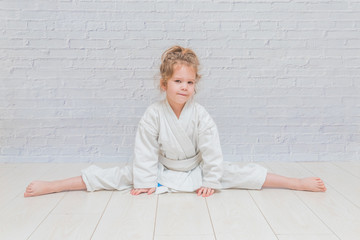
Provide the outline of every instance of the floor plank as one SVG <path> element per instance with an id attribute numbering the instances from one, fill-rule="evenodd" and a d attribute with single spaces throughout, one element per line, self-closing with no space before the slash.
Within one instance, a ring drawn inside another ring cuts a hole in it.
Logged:
<path id="1" fill-rule="evenodd" d="M 171 235 L 183 236 L 190 235 L 213 235 L 212 225 L 209 217 L 209 213 L 204 198 L 193 193 L 172 193 L 166 194 L 159 195 L 158 207 L 155 231 L 155 236 L 159 237 Z"/>
<path id="2" fill-rule="evenodd" d="M 301 163 L 302 167 L 303 166 L 311 172 L 324 179 L 331 186 L 337 191 L 344 195 L 346 198 L 360 208 L 360 179 L 354 176 L 348 172 L 338 167 L 333 164 L 324 162 L 323 163 L 319 162 L 312 162 L 314 163 L 308 162 L 310 163 Z"/>
<path id="3" fill-rule="evenodd" d="M 260 211 L 249 194 L 247 190 L 234 189 L 236 190 L 224 190 L 220 193 L 216 193 L 212 196 L 206 199 L 213 224 L 217 240 L 245 239 L 252 240 L 261 240 L 265 239 L 268 240 L 277 239 Z"/>
<path id="4" fill-rule="evenodd" d="M 29 239 L 32 240 L 64 239 L 75 240 L 79 240 L 83 239 L 86 240 L 90 239 L 93 232 L 100 218 L 100 214 L 51 214 L 31 236 Z"/>
<path id="5" fill-rule="evenodd" d="M 357 239 L 360 234 L 360 209 L 353 204 L 336 191 L 331 186 L 327 186 L 328 190 L 324 193 L 316 193 L 299 191 L 295 191 L 295 194 L 322 220 L 334 234 L 332 238 L 336 239 L 340 238 L 343 240 Z M 315 173 L 311 173 L 300 165 L 295 163 L 277 163 L 269 165 L 271 169 L 280 174 L 286 174 L 295 177 L 308 177 L 318 173 L 309 166 L 307 167 Z M 327 178 L 322 179 L 327 182 Z M 335 169 L 338 168 L 334 166 Z"/>
<path id="6" fill-rule="evenodd" d="M 66 177 L 69 174 L 74 174 L 80 170 L 76 168 L 84 165 L 74 164 L 37 164 L 10 164 L 15 167 L 15 171 L 4 180 L 0 184 L 8 183 L 8 185 L 3 188 L 2 187 L 1 196 L 2 201 L 0 207 L 2 209 L 0 217 L 0 239 L 27 239 L 42 222 L 61 200 L 64 197 L 65 193 L 59 193 L 33 198 L 24 198 L 23 193 L 26 187 L 32 180 L 39 179 L 46 179 Z M 7 196 L 9 198 L 13 197 L 9 203 L 4 203 Z"/>
<path id="7" fill-rule="evenodd" d="M 30 237 L 30 239 L 89 239 L 93 233 L 110 198 L 112 192 L 107 191 L 103 191 L 96 193 L 92 193 L 84 191 L 72 191 L 63 193 L 65 195 L 58 204 L 49 214 L 46 218 Z M 80 175 L 80 170 L 90 165 L 86 163 L 82 163 L 78 164 L 54 164 L 51 169 L 46 175 L 42 176 L 42 180 L 50 180 L 61 179 Z"/>
<path id="8" fill-rule="evenodd" d="M 278 239 L 281 240 L 338 240 L 340 239 L 333 235 L 278 235 Z"/>
<path id="9" fill-rule="evenodd" d="M 90 163 L 47 163 L 43 164 L 44 167 L 48 167 L 47 171 L 41 175 L 36 178 L 32 179 L 33 180 L 40 180 L 49 181 L 63 179 L 78 176 L 82 175 L 81 174 L 81 170 L 92 164 Z"/>
<path id="10" fill-rule="evenodd" d="M 1 166 L 0 164 L 0 179 L 5 179 L 11 175 L 12 175 L 16 168 L 15 166 L 6 164 L 2 164 Z"/>
<path id="11" fill-rule="evenodd" d="M 56 207 L 51 214 L 102 214 L 112 194 L 112 191 L 99 191 L 95 192 L 77 191 L 67 192 L 60 203 Z"/>
<path id="12" fill-rule="evenodd" d="M 94 193 L 82 191 L 75 191 L 73 192 L 66 192 L 65 195 L 56 207 L 47 217 L 31 236 L 31 239 L 90 239 L 94 231 L 111 196 L 112 192 L 108 191 L 102 191 Z"/>
<path id="13" fill-rule="evenodd" d="M 9 205 L 0 212 L 0 239 L 27 239 L 31 234 L 38 226 L 47 216 L 51 211 L 58 203 L 64 195 L 64 193 L 60 193 L 58 194 L 52 194 L 36 198 L 25 198 L 21 196 L 16 197 Z"/>
<path id="14" fill-rule="evenodd" d="M 155 236 L 154 240 L 215 240 L 214 236 L 212 235 L 179 235 L 181 236 L 171 235 L 166 236 L 162 235 L 164 236 Z"/>
<path id="15" fill-rule="evenodd" d="M 338 167 L 343 169 L 347 171 L 353 175 L 359 178 L 360 178 L 360 162 L 333 162 L 332 164 L 336 165 Z"/>
<path id="16" fill-rule="evenodd" d="M 123 191 L 114 191 L 110 201 L 92 238 L 94 240 L 101 240 L 105 239 L 109 240 L 114 239 L 133 239 L 142 240 L 153 239 L 154 226 L 155 222 L 158 195 L 146 195 L 146 194 L 135 196 L 131 195 L 127 189 Z"/>
<path id="17" fill-rule="evenodd" d="M 16 167 L 12 173 L 0 181 L 0 187 L 1 191 L 0 198 L 0 210 L 5 207 L 14 199 L 18 196 L 22 196 L 25 189 L 27 185 L 30 181 L 43 175 L 50 167 L 49 165 L 39 164 L 23 164 Z"/>
<path id="18" fill-rule="evenodd" d="M 273 189 L 264 189 L 257 192 L 251 190 L 251 194 L 272 228 L 276 234 L 329 234 L 331 233 L 317 217 L 299 200 L 293 192 L 289 190 Z"/>
<path id="19" fill-rule="evenodd" d="M 294 191 L 281 189 L 264 189 L 260 191 L 250 191 L 251 194 L 274 231 L 277 235 L 282 234 L 292 234 L 290 235 L 305 234 L 311 235 L 318 234 L 332 234 L 331 232 L 320 220 L 295 194 Z M 267 167 L 269 165 L 262 164 Z M 269 172 L 273 172 L 270 168 Z"/>

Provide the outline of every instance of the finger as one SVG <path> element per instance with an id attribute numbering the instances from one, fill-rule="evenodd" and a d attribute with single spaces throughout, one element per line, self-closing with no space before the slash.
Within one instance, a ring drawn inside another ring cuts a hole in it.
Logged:
<path id="1" fill-rule="evenodd" d="M 142 193 L 146 193 L 150 194 L 153 192 L 149 192 L 154 188 L 142 188 L 137 190 L 137 194 L 135 195 L 138 195 Z"/>
<path id="2" fill-rule="evenodd" d="M 197 193 L 198 196 L 202 195 L 202 193 L 204 189 L 202 188 L 201 187 L 198 191 L 198 195 Z"/>
<path id="3" fill-rule="evenodd" d="M 212 193 L 213 189 L 211 188 L 207 188 L 206 194 L 205 197 L 208 197 L 212 195 Z"/>
<path id="4" fill-rule="evenodd" d="M 214 189 L 210 189 L 209 196 L 213 195 L 214 191 Z"/>
<path id="5" fill-rule="evenodd" d="M 133 195 L 138 195 L 143 192 L 143 189 L 133 189 L 132 194 Z"/>
<path id="6" fill-rule="evenodd" d="M 137 189 L 133 189 L 131 192 L 132 195 L 137 195 Z"/>
<path id="7" fill-rule="evenodd" d="M 206 197 L 208 192 L 209 188 L 205 188 L 203 192 L 203 197 Z"/>
<path id="8" fill-rule="evenodd" d="M 148 191 L 147 189 L 138 189 L 137 194 L 138 195 L 142 193 L 144 193 Z"/>
<path id="9" fill-rule="evenodd" d="M 201 196 L 204 197 L 206 189 L 204 187 L 202 190 Z"/>
<path id="10" fill-rule="evenodd" d="M 211 190 L 213 189 L 209 188 L 208 188 L 206 192 L 206 197 L 210 196 Z"/>
<path id="11" fill-rule="evenodd" d="M 148 192 L 148 196 L 149 195 L 155 192 L 155 188 L 150 188 Z"/>
<path id="12" fill-rule="evenodd" d="M 210 189 L 208 196 L 208 197 L 212 195 L 213 195 L 214 191 L 213 189 Z"/>
<path id="13" fill-rule="evenodd" d="M 211 190 L 209 189 L 207 189 L 205 197 L 208 197 L 210 193 Z"/>

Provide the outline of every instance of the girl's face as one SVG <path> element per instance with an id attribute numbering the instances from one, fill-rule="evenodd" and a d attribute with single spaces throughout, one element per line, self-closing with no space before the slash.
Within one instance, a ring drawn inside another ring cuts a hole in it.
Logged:
<path id="1" fill-rule="evenodd" d="M 193 95 L 195 91 L 196 77 L 196 73 L 192 67 L 184 64 L 175 64 L 174 67 L 174 71 L 172 77 L 167 81 L 167 85 L 161 87 L 166 93 L 167 99 L 171 107 L 178 107 L 182 108 L 185 104 Z"/>

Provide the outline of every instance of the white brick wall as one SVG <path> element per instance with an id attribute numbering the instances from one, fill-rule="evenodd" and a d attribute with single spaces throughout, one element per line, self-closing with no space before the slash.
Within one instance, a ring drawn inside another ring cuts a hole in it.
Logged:
<path id="1" fill-rule="evenodd" d="M 151 1 L 141 0 L 127 1 L 103 0 L 74 1 L 36 0 L 32 1 L 2 0 L 0 7 L 0 162 L 57 161 L 127 161 L 131 156 L 137 123 L 146 107 L 161 96 L 155 86 L 155 81 L 161 53 L 175 43 L 193 48 L 201 59 L 203 77 L 197 97 L 198 101 L 207 107 L 218 125 L 225 159 L 232 161 L 333 161 L 360 160 L 360 1 L 305 0 L 247 1 L 213 0 L 189 1 Z"/>

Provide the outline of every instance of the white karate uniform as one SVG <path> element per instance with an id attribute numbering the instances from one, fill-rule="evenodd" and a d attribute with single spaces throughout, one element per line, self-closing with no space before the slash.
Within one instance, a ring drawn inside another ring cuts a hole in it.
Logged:
<path id="1" fill-rule="evenodd" d="M 220 145 L 217 127 L 213 120 L 205 109 L 199 104 L 191 100 L 186 103 L 178 119 L 166 99 L 153 104 L 148 108 L 139 123 L 136 135 L 133 161 L 125 166 L 103 169 L 93 165 L 86 169 L 82 170 L 82 177 L 89 191 L 104 189 L 110 190 L 114 189 L 121 190 L 128 188 L 150 188 L 157 187 L 158 183 L 164 186 L 156 192 L 177 191 L 193 192 L 201 187 L 209 187 L 215 189 L 237 188 L 252 189 L 261 189 L 267 174 L 267 170 L 258 164 L 249 164 L 243 167 L 228 162 L 224 162 Z"/>

